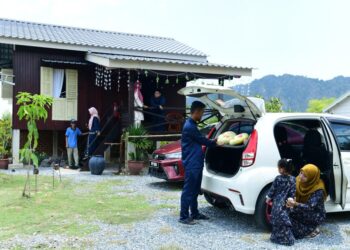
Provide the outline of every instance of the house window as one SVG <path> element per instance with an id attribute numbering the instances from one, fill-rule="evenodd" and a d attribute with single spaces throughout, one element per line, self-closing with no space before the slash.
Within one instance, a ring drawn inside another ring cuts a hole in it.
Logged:
<path id="1" fill-rule="evenodd" d="M 8 69 L 0 68 L 0 82 L 1 80 L 0 87 L 0 94 L 1 92 L 0 98 L 8 99 L 12 99 L 13 97 L 13 85 L 10 84 L 13 83 L 13 79 L 12 74 L 13 76 L 13 71 L 12 69 Z"/>
<path id="2" fill-rule="evenodd" d="M 0 68 L 12 68 L 12 63 L 13 49 L 13 45 L 5 44 L 0 44 Z"/>
<path id="3" fill-rule="evenodd" d="M 77 93 L 78 79 L 78 71 L 71 69 L 61 69 L 45 67 L 41 67 L 41 93 L 53 97 L 52 114 L 52 120 L 56 120 L 67 121 L 73 119 L 77 119 L 77 107 L 78 109 L 77 101 L 78 91 Z"/>

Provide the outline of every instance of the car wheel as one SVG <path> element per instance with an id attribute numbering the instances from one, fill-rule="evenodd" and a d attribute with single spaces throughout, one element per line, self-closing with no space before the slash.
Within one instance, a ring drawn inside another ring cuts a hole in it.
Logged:
<path id="1" fill-rule="evenodd" d="M 268 204 L 266 202 L 266 196 L 268 192 L 270 187 L 266 187 L 260 194 L 257 201 L 254 215 L 257 226 L 262 229 L 267 230 L 271 230 L 271 223 L 270 225 L 271 213 L 272 203 Z"/>
<path id="2" fill-rule="evenodd" d="M 204 191 L 204 196 L 207 202 L 213 206 L 219 208 L 227 208 L 227 206 L 225 202 L 220 201 L 213 196 L 205 192 Z"/>

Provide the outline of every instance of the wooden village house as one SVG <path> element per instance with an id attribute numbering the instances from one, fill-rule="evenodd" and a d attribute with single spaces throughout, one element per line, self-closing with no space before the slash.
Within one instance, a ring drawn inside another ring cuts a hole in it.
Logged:
<path id="1" fill-rule="evenodd" d="M 185 98 L 177 94 L 177 90 L 185 86 L 188 81 L 200 78 L 224 80 L 242 76 L 250 76 L 253 69 L 232 66 L 215 64 L 208 62 L 207 55 L 200 51 L 171 38 L 96 30 L 4 19 L 0 19 L 0 63 L 2 98 L 12 99 L 13 117 L 13 160 L 16 164 L 19 160 L 19 150 L 26 136 L 26 126 L 24 122 L 19 121 L 16 114 L 18 109 L 15 96 L 22 91 L 45 94 L 53 97 L 54 101 L 47 120 L 39 123 L 40 135 L 39 151 L 43 151 L 50 155 L 60 154 L 60 148 L 64 148 L 64 133 L 71 119 L 77 119 L 79 127 L 84 130 L 89 117 L 88 108 L 96 107 L 100 114 L 104 137 L 100 144 L 120 140 L 120 131 L 134 122 L 134 83 L 138 80 L 143 84 L 142 91 L 146 106 L 156 88 L 161 88 L 166 100 L 166 113 L 179 112 L 179 108 L 185 109 Z M 121 119 L 112 118 L 116 107 L 121 114 Z M 146 112 L 144 124 L 149 124 L 152 131 L 151 119 Z"/>

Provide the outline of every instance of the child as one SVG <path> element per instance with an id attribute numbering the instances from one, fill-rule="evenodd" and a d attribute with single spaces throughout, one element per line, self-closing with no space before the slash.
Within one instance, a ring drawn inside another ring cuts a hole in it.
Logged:
<path id="1" fill-rule="evenodd" d="M 270 203 L 271 199 L 273 201 L 272 208 L 271 216 L 272 232 L 270 239 L 272 242 L 283 245 L 288 245 L 290 246 L 294 244 L 294 237 L 292 233 L 292 226 L 289 217 L 289 208 L 286 207 L 286 203 L 288 198 L 294 198 L 296 190 L 296 180 L 294 176 L 290 176 L 293 170 L 293 166 L 290 160 L 282 159 L 278 161 L 278 170 L 280 174 L 275 179 L 270 189 L 266 198 L 266 203 Z"/>
<path id="2" fill-rule="evenodd" d="M 76 169 L 80 168 L 79 167 L 79 162 L 78 143 L 78 136 L 82 135 L 81 131 L 76 126 L 76 120 L 71 120 L 71 121 L 69 129 L 68 127 L 65 134 L 66 138 L 66 144 L 68 160 L 68 164 L 69 168 Z M 74 165 L 73 162 L 73 157 L 74 159 Z"/>

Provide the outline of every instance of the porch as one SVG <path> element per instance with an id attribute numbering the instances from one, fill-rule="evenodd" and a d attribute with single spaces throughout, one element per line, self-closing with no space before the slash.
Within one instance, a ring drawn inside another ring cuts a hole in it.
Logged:
<path id="1" fill-rule="evenodd" d="M 217 81 L 218 85 L 224 85 L 224 81 L 243 76 L 251 76 L 251 68 L 241 68 L 208 63 L 207 61 L 197 61 L 134 56 L 130 57 L 110 54 L 104 54 L 88 53 L 84 58 L 95 65 L 95 84 L 105 90 L 107 96 L 124 89 L 124 93 L 127 93 L 127 98 L 123 97 L 124 105 L 117 104 L 121 109 L 121 117 L 120 121 L 112 121 L 113 125 L 118 127 L 119 134 L 113 137 L 109 134 L 104 138 L 110 138 L 103 141 L 101 146 L 104 152 L 109 151 L 111 146 L 116 146 L 120 153 L 119 158 L 121 154 L 126 155 L 123 151 L 126 147 L 120 139 L 121 131 L 135 122 L 134 111 L 142 112 L 145 118 L 142 124 L 150 133 L 149 139 L 156 141 L 165 141 L 178 140 L 181 135 L 182 125 L 189 111 L 186 107 L 186 99 L 184 96 L 177 94 L 178 90 L 186 86 L 188 82 L 200 79 L 211 79 Z M 156 90 L 160 90 L 166 101 L 161 115 L 157 114 L 150 108 L 151 104 L 151 100 Z M 145 108 L 134 107 L 134 90 L 136 81 L 142 83 L 142 92 Z M 218 114 L 207 109 L 207 119 Z M 108 127 L 109 122 L 105 122 L 103 126 Z M 105 116 L 110 117 L 108 110 Z M 101 155 L 102 151 L 96 153 Z M 162 129 L 158 130 L 161 125 Z"/>

